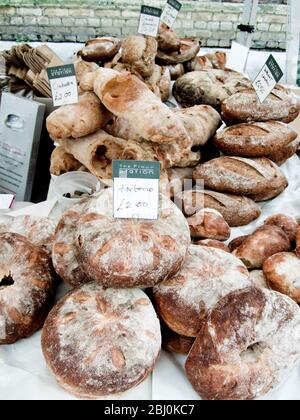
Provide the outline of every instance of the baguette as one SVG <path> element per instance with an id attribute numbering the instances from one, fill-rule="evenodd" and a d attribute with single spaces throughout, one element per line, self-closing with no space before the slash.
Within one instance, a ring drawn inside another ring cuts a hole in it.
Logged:
<path id="1" fill-rule="evenodd" d="M 288 182 L 285 176 L 279 169 L 275 163 L 265 158 L 250 159 L 234 157 L 225 157 L 223 156 L 198 166 L 193 173 L 194 180 L 204 180 L 205 187 L 220 192 L 225 192 L 240 195 L 245 195 L 255 197 L 255 201 L 261 201 L 272 198 L 280 194 L 288 186 Z"/>

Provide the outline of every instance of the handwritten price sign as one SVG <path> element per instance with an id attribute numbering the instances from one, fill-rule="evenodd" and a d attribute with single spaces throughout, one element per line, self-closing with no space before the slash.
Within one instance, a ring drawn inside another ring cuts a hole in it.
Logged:
<path id="1" fill-rule="evenodd" d="M 153 7 L 147 6 L 143 6 L 142 5 L 141 10 L 138 33 L 142 35 L 156 37 L 158 33 L 160 23 L 160 19 L 162 11 L 161 9 Z"/>
<path id="2" fill-rule="evenodd" d="M 270 56 L 255 80 L 253 83 L 253 86 L 256 91 L 258 96 L 261 103 L 263 103 L 283 76 L 283 72 L 273 56 L 274 55 L 270 55 Z"/>
<path id="3" fill-rule="evenodd" d="M 168 27 L 172 28 L 180 11 L 182 7 L 182 5 L 179 1 L 175 0 L 167 0 L 167 3 L 164 9 L 161 17 L 161 21 L 167 25 Z"/>
<path id="4" fill-rule="evenodd" d="M 158 220 L 159 200 L 160 162 L 134 161 L 113 161 L 114 195 L 114 217 L 122 219 L 133 219 Z"/>
<path id="5" fill-rule="evenodd" d="M 47 70 L 48 76 L 50 83 L 52 94 L 53 102 L 54 106 L 59 106 L 73 104 L 78 102 L 78 90 L 75 69 L 74 64 L 48 68 Z"/>

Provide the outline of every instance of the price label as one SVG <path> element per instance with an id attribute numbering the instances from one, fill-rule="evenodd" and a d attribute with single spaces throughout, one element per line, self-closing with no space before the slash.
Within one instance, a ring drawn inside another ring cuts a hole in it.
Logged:
<path id="1" fill-rule="evenodd" d="M 270 56 L 255 80 L 253 83 L 253 86 L 256 91 L 258 96 L 261 103 L 263 103 L 283 76 L 283 72 L 273 56 L 274 55 L 270 55 Z"/>
<path id="2" fill-rule="evenodd" d="M 133 219 L 158 220 L 159 204 L 160 165 L 160 162 L 136 161 L 119 161 L 113 161 L 114 195 L 114 217 L 121 219 Z"/>
<path id="3" fill-rule="evenodd" d="M 180 11 L 182 7 L 182 4 L 176 0 L 168 0 L 161 17 L 161 21 L 167 25 L 168 27 L 172 28 Z"/>
<path id="4" fill-rule="evenodd" d="M 158 8 L 147 6 L 142 6 L 139 24 L 139 28 L 138 30 L 139 34 L 143 35 L 156 37 L 158 33 L 160 21 L 162 10 Z"/>
<path id="5" fill-rule="evenodd" d="M 78 102 L 78 89 L 75 68 L 73 64 L 69 64 L 71 65 L 66 65 L 48 68 L 47 71 L 51 89 L 52 93 L 53 102 L 54 106 L 60 106 L 73 104 Z"/>
<path id="6" fill-rule="evenodd" d="M 11 209 L 14 203 L 15 197 L 14 195 L 10 194 L 0 194 L 0 210 L 7 210 Z"/>

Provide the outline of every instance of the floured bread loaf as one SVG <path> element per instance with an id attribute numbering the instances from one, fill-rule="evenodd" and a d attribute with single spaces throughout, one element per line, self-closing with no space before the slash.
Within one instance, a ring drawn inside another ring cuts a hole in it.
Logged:
<path id="1" fill-rule="evenodd" d="M 74 64 L 76 73 L 76 78 L 79 85 L 81 81 L 85 74 L 94 72 L 98 70 L 99 69 L 99 65 L 93 62 L 88 62 L 81 59 L 83 58 L 78 57 L 75 62 Z"/>
<path id="2" fill-rule="evenodd" d="M 201 238 L 212 239 L 216 240 L 225 241 L 229 239 L 231 231 L 229 226 L 221 214 L 217 211 L 213 209 L 208 209 L 206 208 L 196 213 L 192 216 L 187 219 L 190 229 L 192 238 Z"/>
<path id="3" fill-rule="evenodd" d="M 257 229 L 253 234 L 249 236 L 233 251 L 233 255 L 241 259 L 249 269 L 258 269 L 262 268 L 264 262 L 271 256 L 280 252 L 291 251 L 291 243 L 285 232 L 280 228 L 276 226 L 264 226 Z"/>
<path id="4" fill-rule="evenodd" d="M 184 107 L 189 107 L 202 104 L 210 105 L 219 110 L 223 102 L 236 92 L 251 86 L 251 81 L 241 74 L 230 70 L 224 70 L 210 69 L 212 70 L 200 71 L 196 71 L 188 73 L 183 76 L 176 81 L 173 88 L 173 94 L 178 103 Z"/>
<path id="5" fill-rule="evenodd" d="M 31 243 L 36 246 L 41 247 L 49 254 L 51 254 L 52 247 L 56 225 L 56 223 L 51 218 L 33 216 L 29 215 L 19 216 L 14 217 L 8 216 L 0 216 L 0 233 L 12 233 L 21 235 L 25 237 Z"/>
<path id="6" fill-rule="evenodd" d="M 78 160 L 74 158 L 74 156 L 66 152 L 63 147 L 60 146 L 55 148 L 51 155 L 50 173 L 56 176 L 59 176 L 68 172 L 81 170 L 84 166 Z"/>
<path id="7" fill-rule="evenodd" d="M 55 293 L 56 286 L 52 274 L 49 256 L 45 253 L 41 247 L 34 245 L 23 236 L 13 233 L 2 233 L 0 236 L 0 345 L 7 344 L 12 344 L 23 338 L 29 337 L 34 333 L 41 328 L 50 309 Z"/>
<path id="8" fill-rule="evenodd" d="M 171 86 L 171 77 L 169 69 L 166 67 L 162 67 L 157 65 L 156 64 L 152 75 L 149 77 L 145 79 L 145 82 L 151 91 L 164 102 L 169 98 Z"/>
<path id="9" fill-rule="evenodd" d="M 180 47 L 180 40 L 177 36 L 174 30 L 173 30 L 163 23 L 162 22 L 159 29 L 159 33 L 157 37 L 158 47 L 161 51 L 171 52 L 174 51 L 178 51 Z"/>
<path id="10" fill-rule="evenodd" d="M 121 55 L 123 64 L 129 67 L 131 72 L 132 69 L 133 73 L 139 73 L 143 77 L 149 77 L 153 74 L 155 67 L 155 59 L 157 52 L 158 45 L 156 39 L 152 37 L 148 36 L 147 37 L 141 36 L 128 36 L 123 42 Z"/>
<path id="11" fill-rule="evenodd" d="M 274 290 L 286 295 L 293 299 L 296 303 L 300 304 L 300 258 L 297 257 L 295 253 L 289 252 L 282 252 L 272 256 L 265 261 L 263 265 L 263 272 L 267 280 L 268 285 Z"/>
<path id="12" fill-rule="evenodd" d="M 96 74 L 94 85 L 95 92 L 107 109 L 111 111 L 114 115 L 127 121 L 130 125 L 135 127 L 136 133 L 145 140 L 157 143 L 178 143 L 183 147 L 187 147 L 190 143 L 190 139 L 182 122 L 174 112 L 161 102 L 159 98 L 140 80 L 137 77 L 130 74 L 120 74 L 114 75 L 114 70 L 100 69 Z"/>
<path id="13" fill-rule="evenodd" d="M 300 139 L 297 139 L 298 135 L 292 128 L 285 124 L 275 121 L 270 121 L 263 123 L 249 123 L 241 124 L 226 128 L 218 133 L 214 140 L 215 145 L 225 154 L 229 155 L 245 157 L 266 157 L 278 164 L 282 164 L 289 158 L 295 154 L 299 146 Z"/>
<path id="14" fill-rule="evenodd" d="M 223 242 L 216 240 L 208 239 L 204 239 L 206 240 L 201 240 L 194 242 L 194 245 L 208 247 L 219 249 L 225 252 L 231 253 L 230 252 L 230 250 L 228 246 Z"/>
<path id="15" fill-rule="evenodd" d="M 112 115 L 105 109 L 96 95 L 92 93 L 84 93 L 79 99 L 79 103 L 72 105 L 63 106 L 54 111 L 47 119 L 46 123 L 49 134 L 56 139 L 73 138 L 77 139 L 93 133 L 105 126 L 112 117 Z"/>
<path id="16" fill-rule="evenodd" d="M 188 191 L 176 198 L 182 206 L 185 216 L 193 216 L 196 212 L 205 208 L 211 208 L 220 212 L 230 227 L 235 227 L 247 225 L 260 216 L 261 211 L 258 205 L 252 200 L 246 197 L 227 194 L 223 194 L 207 190 L 204 191 L 199 190 L 195 191 Z"/>
<path id="17" fill-rule="evenodd" d="M 220 299 L 233 291 L 248 287 L 251 285 L 248 271 L 241 261 L 230 254 L 217 249 L 193 245 L 191 245 L 188 256 L 184 265 L 180 272 L 176 275 L 154 288 L 154 298 L 155 306 L 159 315 L 172 331 L 184 336 L 196 337 L 208 311 L 214 307 Z"/>
<path id="18" fill-rule="evenodd" d="M 223 102 L 222 107 L 222 116 L 224 121 L 229 125 L 247 122 L 263 122 L 273 120 L 289 123 L 295 120 L 299 114 L 300 108 L 300 98 L 280 85 L 277 85 L 265 101 L 261 103 L 254 89 L 247 89 L 233 95 Z"/>
<path id="19" fill-rule="evenodd" d="M 122 43 L 120 39 L 112 37 L 102 37 L 89 40 L 79 54 L 80 54 L 83 60 L 91 62 L 98 62 L 107 61 L 116 55 L 120 48 Z"/>
<path id="20" fill-rule="evenodd" d="M 122 393 L 136 386 L 146 379 L 152 371 L 160 353 L 161 345 L 161 335 L 159 322 L 148 296 L 139 289 L 126 290 L 105 289 L 95 283 L 91 283 L 73 291 L 61 300 L 51 312 L 45 324 L 42 335 L 42 349 L 48 366 L 61 387 L 67 391 L 79 397 L 93 399 L 103 396 Z"/>
<path id="21" fill-rule="evenodd" d="M 184 63 L 189 61 L 196 57 L 200 50 L 201 44 L 199 40 L 194 38 L 181 38 L 179 44 L 178 49 L 173 51 L 167 51 L 157 50 L 157 59 L 159 63 L 166 65 Z"/>
<path id="22" fill-rule="evenodd" d="M 256 201 L 262 201 L 273 198 L 281 193 L 288 186 L 288 182 L 285 176 L 273 162 L 266 158 L 260 158 L 250 159 L 235 157 L 220 157 L 197 167 L 194 172 L 194 179 L 204 180 L 204 183 L 207 188 L 221 192 L 225 192 L 234 194 L 251 196 Z"/>
<path id="23" fill-rule="evenodd" d="M 117 219 L 113 218 L 113 189 L 105 189 L 89 201 L 88 207 L 77 223 L 76 243 L 78 256 L 83 270 L 89 277 L 106 287 L 151 287 L 174 275 L 179 271 L 183 264 L 191 241 L 188 225 L 182 213 L 170 200 L 161 195 L 159 217 L 157 221 L 132 220 Z"/>
<path id="24" fill-rule="evenodd" d="M 186 371 L 188 378 L 196 391 L 205 400 L 250 400 L 261 397 L 274 389 L 287 378 L 291 371 L 298 365 L 300 358 L 300 309 L 292 300 L 281 294 L 267 290 L 252 288 L 244 290 L 238 290 L 221 299 L 206 319 L 186 362 Z"/>
<path id="25" fill-rule="evenodd" d="M 102 130 L 100 130 L 95 133 L 85 137 L 80 138 L 75 141 L 72 139 L 63 139 L 59 140 L 59 144 L 64 148 L 66 152 L 71 154 L 79 161 L 94 175 L 102 179 L 111 179 L 112 175 L 112 160 L 120 159 L 123 160 L 156 160 L 154 152 L 148 145 L 144 144 L 143 147 L 139 144 L 133 141 L 128 141 L 114 137 Z"/>

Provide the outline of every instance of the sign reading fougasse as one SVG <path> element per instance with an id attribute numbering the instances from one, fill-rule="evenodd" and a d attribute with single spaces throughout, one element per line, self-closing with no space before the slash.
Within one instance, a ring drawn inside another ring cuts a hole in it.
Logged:
<path id="1" fill-rule="evenodd" d="M 138 31 L 141 35 L 151 36 L 156 37 L 158 33 L 159 29 L 160 21 L 162 10 L 158 8 L 147 6 L 142 6 L 141 8 L 141 12 Z"/>
<path id="2" fill-rule="evenodd" d="M 114 194 L 114 217 L 121 219 L 133 219 L 158 220 L 159 204 L 160 172 L 160 163 L 147 161 L 129 161 L 115 160 L 113 164 Z"/>
<path id="3" fill-rule="evenodd" d="M 253 83 L 253 86 L 256 91 L 258 96 L 261 103 L 263 103 L 283 76 L 283 72 L 275 59 L 271 54 L 267 61 Z"/>
<path id="4" fill-rule="evenodd" d="M 182 7 L 182 4 L 176 0 L 167 0 L 167 3 L 165 7 L 161 16 L 161 22 L 165 23 L 169 28 L 172 28 L 180 11 Z"/>
<path id="5" fill-rule="evenodd" d="M 73 104 L 78 102 L 78 89 L 75 69 L 74 64 L 70 64 L 66 65 L 53 67 L 48 68 L 47 71 L 52 93 L 53 103 L 54 106 L 60 106 Z"/>

